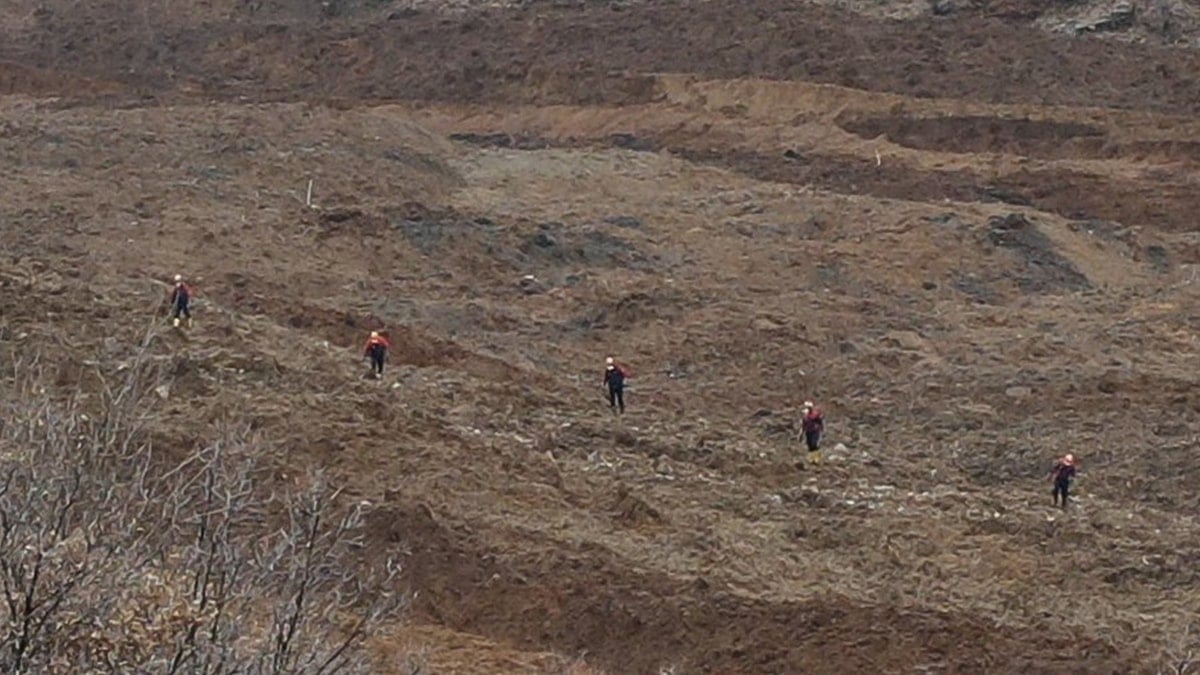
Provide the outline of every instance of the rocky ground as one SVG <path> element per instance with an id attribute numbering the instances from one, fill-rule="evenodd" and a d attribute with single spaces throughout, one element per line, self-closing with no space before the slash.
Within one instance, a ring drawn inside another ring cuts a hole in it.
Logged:
<path id="1" fill-rule="evenodd" d="M 1074 2 L 819 3 L 593 2 L 90 2 L 85 6 L 15 0 L 0 11 L 0 352 L 43 352 L 63 392 L 94 390 L 98 378 L 132 357 L 149 325 L 152 356 L 172 378 L 151 425 L 160 446 L 203 444 L 233 414 L 274 444 L 279 472 L 324 467 L 351 498 L 367 502 L 371 538 L 358 565 L 386 546 L 402 544 L 410 613 L 371 636 L 381 672 L 905 672 L 1191 672 L 1200 542 L 1193 449 L 1200 424 L 1195 316 L 1200 258 L 1200 53 L 1186 49 L 1188 4 L 1168 5 L 1182 38 L 1159 39 L 1144 18 L 1104 30 L 1057 31 L 1094 7 Z M 165 280 L 182 271 L 201 289 L 195 329 L 180 334 L 159 322 Z M 828 415 L 827 465 L 804 467 L 794 428 L 802 399 L 815 398 Z M 1050 507 L 1048 469 L 1067 450 L 1083 460 L 1078 502 L 1066 515 Z M 634 369 L 627 416 L 612 417 L 601 398 L 602 359 L 612 353 Z M 374 328 L 388 328 L 396 344 L 384 381 L 367 380 L 358 349 Z"/>

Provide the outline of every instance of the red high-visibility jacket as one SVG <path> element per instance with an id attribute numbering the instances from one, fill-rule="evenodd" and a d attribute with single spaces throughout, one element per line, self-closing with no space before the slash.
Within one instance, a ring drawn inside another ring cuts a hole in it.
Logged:
<path id="1" fill-rule="evenodd" d="M 387 338 L 381 336 L 376 337 L 372 337 L 367 340 L 364 351 L 364 355 L 369 355 L 373 347 L 377 346 L 381 346 L 385 349 L 390 348 L 390 343 Z"/>
<path id="2" fill-rule="evenodd" d="M 816 432 L 818 433 L 823 432 L 824 422 L 823 414 L 818 408 L 814 407 L 804 416 L 802 423 L 803 430 L 807 433 Z"/>
<path id="3" fill-rule="evenodd" d="M 183 282 L 179 282 L 174 285 L 170 293 L 170 300 L 173 304 L 177 302 L 181 293 L 189 301 L 196 297 L 196 291 L 194 287 Z"/>

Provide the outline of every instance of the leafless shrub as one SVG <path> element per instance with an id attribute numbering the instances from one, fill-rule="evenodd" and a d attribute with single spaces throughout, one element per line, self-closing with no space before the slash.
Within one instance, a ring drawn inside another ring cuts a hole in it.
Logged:
<path id="1" fill-rule="evenodd" d="M 370 671 L 362 641 L 372 623 L 400 609 L 402 599 L 388 591 L 396 570 L 389 560 L 365 571 L 358 566 L 360 511 L 339 506 L 338 494 L 313 475 L 302 488 L 280 495 L 255 485 L 263 443 L 244 428 L 228 424 L 217 441 L 189 451 L 182 460 L 171 461 L 146 442 L 143 427 L 157 373 L 139 362 L 87 412 L 80 398 L 57 402 L 48 391 L 36 358 L 13 365 L 0 392 L 0 672 L 15 673 L 93 672 L 307 674 Z"/>

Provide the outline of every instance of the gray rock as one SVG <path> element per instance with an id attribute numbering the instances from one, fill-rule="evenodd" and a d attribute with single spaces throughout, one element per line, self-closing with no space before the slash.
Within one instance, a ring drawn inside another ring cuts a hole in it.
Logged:
<path id="1" fill-rule="evenodd" d="M 1005 395 L 1010 398 L 1021 399 L 1027 398 L 1032 394 L 1032 390 L 1028 387 L 1024 386 L 1011 386 L 1005 389 Z"/>
<path id="2" fill-rule="evenodd" d="M 1134 5 L 1127 2 L 1120 2 L 1107 11 L 1091 19 L 1074 23 L 1074 32 L 1078 34 L 1090 32 L 1105 32 L 1122 30 L 1133 25 L 1136 13 Z"/>
<path id="3" fill-rule="evenodd" d="M 533 244 L 541 248 L 551 248 L 556 246 L 557 244 L 556 240 L 548 234 L 544 232 L 540 232 L 533 236 L 532 241 Z"/>
<path id="4" fill-rule="evenodd" d="M 635 217 L 622 215 L 606 218 L 604 222 L 620 227 L 630 229 L 642 229 L 644 225 L 643 221 Z"/>

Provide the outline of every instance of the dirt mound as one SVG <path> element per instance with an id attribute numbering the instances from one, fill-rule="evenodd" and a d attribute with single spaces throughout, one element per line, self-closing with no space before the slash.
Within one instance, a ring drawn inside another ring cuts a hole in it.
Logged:
<path id="1" fill-rule="evenodd" d="M 849 194 L 868 194 L 883 198 L 914 200 L 988 201 L 1036 208 L 1076 220 L 1105 220 L 1137 225 L 1148 223 L 1176 232 L 1190 228 L 1190 210 L 1199 207 L 1188 171 L 1153 167 L 1160 162 L 1191 161 L 1195 143 L 1185 140 L 1111 140 L 1106 130 L 1092 124 L 1008 120 L 996 122 L 991 136 L 957 132 L 955 119 L 965 119 L 967 127 L 985 126 L 1000 118 L 950 117 L 945 128 L 941 118 L 929 118 L 910 126 L 905 121 L 888 139 L 916 149 L 967 154 L 1001 152 L 1046 158 L 1127 159 L 1148 164 L 1140 173 L 1095 173 L 1091 167 L 1076 169 L 1053 164 L 998 173 L 979 169 L 933 169 L 875 157 L 782 148 L 771 154 L 743 149 L 718 149 L 709 135 L 645 130 L 639 133 L 546 136 L 530 131 L 494 135 L 486 143 L 502 143 L 504 148 L 532 150 L 554 147 L 592 148 L 613 147 L 648 152 L 666 151 L 694 162 L 731 169 L 758 179 L 783 182 Z M 880 118 L 842 114 L 837 125 L 867 136 L 889 127 Z M 1025 134 L 1025 127 L 1042 129 L 1048 138 L 1038 141 L 1038 133 Z M 479 143 L 480 135 L 465 134 L 466 142 Z"/>
<path id="2" fill-rule="evenodd" d="M 482 356 L 451 341 L 429 336 L 419 329 L 397 324 L 375 314 L 325 308 L 277 299 L 286 297 L 286 288 L 251 294 L 239 291 L 215 293 L 222 305 L 245 315 L 266 317 L 280 324 L 323 340 L 329 344 L 349 350 L 360 350 L 369 332 L 377 330 L 386 331 L 392 344 L 388 360 L 394 365 L 459 369 L 479 377 L 504 381 L 520 377 L 499 360 Z M 263 283 L 258 288 L 269 289 L 271 284 Z"/>
<path id="3" fill-rule="evenodd" d="M 929 118 L 908 116 L 882 117 L 843 115 L 836 122 L 843 129 L 866 139 L 881 137 L 902 146 L 914 149 L 967 154 L 986 153 L 1001 153 L 1052 160 L 1065 159 L 1114 159 L 1121 158 L 1152 163 L 1187 161 L 1200 161 L 1200 148 L 1196 142 L 1184 139 L 1139 140 L 1123 141 L 1113 138 L 1109 130 L 1085 123 L 1053 120 L 1014 119 L 978 116 L 942 116 Z"/>
<path id="4" fill-rule="evenodd" d="M 992 118 L 974 116 L 927 118 L 901 117 L 839 119 L 837 124 L 846 130 L 869 139 L 882 136 L 895 143 L 917 149 L 964 153 L 981 153 L 996 152 L 1054 159 L 1067 157 L 1102 156 L 1106 131 L 1091 125 L 1069 122 Z"/>
<path id="5" fill-rule="evenodd" d="M 1018 257 L 1025 269 L 1018 273 L 1017 284 L 1024 292 L 1062 291 L 1077 291 L 1091 288 L 1091 284 L 1086 277 L 1055 249 L 1053 242 L 1022 214 L 1009 214 L 1008 216 L 991 218 L 988 223 L 987 241 L 996 246 L 1010 251 Z"/>
<path id="6" fill-rule="evenodd" d="M 1169 169 L 1161 171 L 1146 171 L 1147 184 L 1112 182 L 1097 175 L 1072 171 L 1018 171 L 1004 176 L 990 186 L 989 195 L 1002 202 L 1020 205 L 1030 205 L 1074 219 L 1086 220 L 1093 219 L 1109 220 L 1137 226 L 1152 225 L 1167 231 L 1183 232 L 1189 229 L 1185 213 L 1200 206 L 1200 201 L 1190 179 Z"/>
<path id="7" fill-rule="evenodd" d="M 588 653 L 590 662 L 624 672 L 649 673 L 674 668 L 708 673 L 748 667 L 758 672 L 800 668 L 815 672 L 864 672 L 871 669 L 902 670 L 928 665 L 931 652 L 938 668 L 1000 668 L 999 654 L 1016 653 L 1019 644 L 1035 653 L 1055 652 L 1092 672 L 1120 672 L 1129 665 L 1113 659 L 1112 650 L 1068 634 L 1015 633 L 967 616 L 890 610 L 865 606 L 831 595 L 807 603 L 750 599 L 716 587 L 702 577 L 686 580 L 632 571 L 605 550 L 585 545 L 575 550 L 536 551 L 536 542 L 527 542 L 534 549 L 519 553 L 487 548 L 476 534 L 441 523 L 428 507 L 393 507 L 374 516 L 370 529 L 386 541 L 422 541 L 407 561 L 409 582 L 421 590 L 419 614 L 455 628 L 531 646 L 548 643 L 567 653 Z M 848 633 L 858 636 L 852 646 L 843 646 L 834 667 L 819 647 Z M 1051 664 L 1036 657 L 1003 662 L 1006 669 L 1044 668 Z"/>
<path id="8" fill-rule="evenodd" d="M 124 87 L 116 82 L 93 79 L 67 73 L 24 66 L 14 63 L 0 61 L 0 96 L 19 94 L 39 97 L 58 96 L 67 96 L 74 99 L 87 98 L 116 94 L 123 91 Z"/>
<path id="9" fill-rule="evenodd" d="M 1200 206 L 1200 202 L 1188 178 L 1181 182 L 1175 173 L 1169 170 L 1145 175 L 1154 186 L 1154 192 L 1149 192 L 1144 184 L 1064 169 L 1020 170 L 993 178 L 971 171 L 925 171 L 893 163 L 885 166 L 867 158 L 808 156 L 796 153 L 774 156 L 687 150 L 683 156 L 703 163 L 730 167 L 755 177 L 853 194 L 864 193 L 884 198 L 903 199 L 970 201 L 990 201 L 1035 208 L 1077 220 L 1108 220 L 1137 225 L 1151 224 L 1169 231 L 1186 231 L 1190 226 L 1189 211 Z"/>

